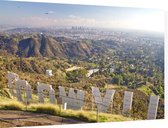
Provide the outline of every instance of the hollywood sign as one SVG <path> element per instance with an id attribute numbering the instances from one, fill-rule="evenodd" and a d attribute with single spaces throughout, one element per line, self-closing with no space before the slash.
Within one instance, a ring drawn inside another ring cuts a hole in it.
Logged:
<path id="1" fill-rule="evenodd" d="M 13 95 L 11 96 L 17 97 L 17 100 L 23 102 L 22 95 L 22 91 L 25 91 L 26 95 L 26 99 L 29 103 L 31 101 L 32 97 L 32 91 L 31 87 L 27 81 L 25 80 L 21 80 L 17 74 L 12 72 L 8 72 L 8 85 L 10 92 Z M 70 90 L 69 91 L 68 95 L 67 95 L 64 87 L 60 86 L 59 87 L 59 98 L 61 98 L 61 103 L 67 107 L 68 109 L 72 109 L 77 110 L 82 108 L 84 104 L 84 102 L 85 92 L 82 90 L 77 90 L 77 92 L 76 94 L 73 88 L 68 89 Z M 97 110 L 100 112 L 106 112 L 111 104 L 112 104 L 114 95 L 115 94 L 115 90 L 107 89 L 105 94 L 103 98 L 99 89 L 100 88 L 94 87 L 92 87 L 92 103 L 95 102 L 97 107 Z M 37 88 L 39 101 L 40 103 L 44 103 L 44 95 L 45 95 L 44 91 L 48 91 L 49 93 L 49 95 L 50 103 L 54 104 L 58 103 L 58 102 L 55 96 L 55 91 L 52 87 L 52 85 L 41 83 L 38 82 L 37 84 L 38 84 Z M 147 119 L 156 119 L 157 113 L 158 104 L 159 100 L 159 96 L 150 96 L 150 100 L 148 110 Z M 124 96 L 123 104 L 123 108 L 122 112 L 123 114 L 131 110 L 132 106 L 133 96 L 133 92 L 125 91 Z M 16 91 L 16 92 L 14 91 L 15 89 Z"/>

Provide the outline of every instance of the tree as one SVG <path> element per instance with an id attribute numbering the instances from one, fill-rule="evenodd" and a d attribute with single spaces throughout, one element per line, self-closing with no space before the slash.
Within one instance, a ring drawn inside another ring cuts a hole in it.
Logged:
<path id="1" fill-rule="evenodd" d="M 120 75 L 115 75 L 113 79 L 113 83 L 119 85 L 123 84 L 123 77 Z"/>
<path id="2" fill-rule="evenodd" d="M 81 78 L 82 79 L 86 78 L 87 70 L 85 69 L 79 69 L 77 70 L 71 71 L 66 73 L 67 77 L 67 80 L 71 82 L 79 82 Z"/>

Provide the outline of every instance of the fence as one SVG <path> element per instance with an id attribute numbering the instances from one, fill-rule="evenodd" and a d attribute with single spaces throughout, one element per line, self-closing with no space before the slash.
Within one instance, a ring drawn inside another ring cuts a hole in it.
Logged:
<path id="1" fill-rule="evenodd" d="M 25 110 L 28 111 L 29 111 L 28 109 L 30 104 L 49 103 L 54 105 L 58 105 L 60 108 L 60 114 L 62 109 L 66 110 L 70 109 L 75 110 L 80 110 L 91 111 L 95 113 L 97 122 L 98 122 L 99 118 L 99 114 L 100 112 L 97 106 L 101 105 L 99 106 L 109 107 L 109 109 L 104 113 L 112 113 L 112 101 L 110 106 L 106 106 L 105 104 L 99 103 L 98 102 L 96 103 L 94 102 L 94 98 L 91 100 L 87 100 L 85 97 L 84 100 L 75 98 L 62 95 L 56 94 L 52 94 L 54 98 L 55 97 L 56 98 L 54 103 L 52 103 L 50 99 L 49 92 L 45 91 L 41 92 L 39 92 L 36 90 L 31 90 L 31 95 L 32 95 L 31 99 L 27 97 L 25 89 L 12 89 L 14 95 L 12 96 L 14 100 L 18 100 L 18 101 L 23 103 L 25 106 Z M 39 98 L 39 94 L 44 95 L 44 100 L 40 100 Z M 76 103 L 83 102 L 83 103 L 80 108 L 79 105 L 75 103 L 74 102 L 74 101 L 78 102 Z M 18 90 L 21 94 L 21 98 L 18 98 L 17 93 Z M 63 99 L 66 98 L 67 100 L 63 102 Z M 72 101 L 72 104 L 69 104 L 68 99 L 71 103 Z"/>
<path id="2" fill-rule="evenodd" d="M 32 94 L 31 100 L 29 96 L 28 98 L 25 89 L 13 89 L 14 94 L 13 98 L 19 100 L 19 101 L 24 103 L 26 111 L 28 111 L 28 108 L 29 104 L 47 103 L 51 103 L 54 105 L 58 105 L 60 108 L 60 114 L 62 109 L 67 110 L 67 109 L 80 110 L 91 111 L 95 113 L 97 122 L 99 121 L 99 113 L 106 113 L 113 114 L 113 101 L 112 99 L 108 105 L 98 101 L 95 101 L 95 99 L 93 95 L 92 96 L 89 100 L 85 98 L 82 100 L 83 99 L 78 99 L 75 97 L 71 97 L 63 95 L 60 95 L 59 93 L 49 95 L 49 92 L 47 91 L 40 92 L 36 90 L 31 90 L 31 96 Z M 149 109 L 147 115 L 148 115 L 147 119 L 155 119 L 156 117 L 158 102 L 159 98 L 157 97 L 153 103 L 152 99 L 150 99 Z M 129 107 L 126 112 L 126 108 L 125 110 L 124 106 L 129 106 L 127 103 L 128 100 L 130 103 L 130 100 L 124 96 L 124 99 L 126 99 L 122 101 L 126 103 L 124 104 L 123 102 L 123 109 L 122 106 L 119 113 L 125 116 L 131 117 L 131 113 Z M 17 91 L 19 91 L 21 93 L 21 97 L 23 98 L 18 98 L 17 96 Z M 55 102 L 51 102 L 51 96 L 52 95 L 53 95 L 52 97 L 55 97 Z M 43 95 L 44 100 L 40 100 L 39 96 L 40 94 Z M 103 107 L 107 108 L 107 110 L 103 111 L 102 110 Z M 82 102 L 81 106 L 77 103 L 79 103 Z M 62 99 L 66 99 L 65 101 Z M 68 103 L 72 102 L 71 103 L 71 104 Z M 67 92 L 66 93 L 67 95 Z M 20 100 L 21 99 L 23 100 Z"/>
<path id="3" fill-rule="evenodd" d="M 97 115 L 97 122 L 98 120 L 98 116 L 99 112 L 108 113 L 113 113 L 113 97 L 115 93 L 115 90 L 106 90 L 106 93 L 102 95 L 100 92 L 99 88 L 96 87 L 92 87 L 91 95 L 87 93 L 82 90 L 75 90 L 72 88 L 69 89 L 68 97 L 64 87 L 58 86 L 58 90 L 54 90 L 51 85 L 48 84 L 38 83 L 37 90 L 32 90 L 30 85 L 29 85 L 27 81 L 23 80 L 20 80 L 18 75 L 17 74 L 8 72 L 8 86 L 11 93 L 14 97 L 17 97 L 17 100 L 25 103 L 26 107 L 26 111 L 27 109 L 28 104 L 33 103 L 43 103 L 45 102 L 54 104 L 58 104 L 57 98 L 59 98 L 59 103 L 63 105 L 65 110 L 66 109 L 72 109 L 76 110 L 80 109 L 90 111 L 95 111 Z M 131 113 L 130 113 L 132 106 L 133 92 L 131 92 L 125 91 L 124 96 L 123 105 L 122 109 L 119 110 L 121 114 L 131 116 Z M 157 107 L 158 107 L 159 97 L 157 96 L 152 96 L 150 99 L 148 110 L 147 119 L 156 119 Z M 91 96 L 87 99 L 86 100 L 87 95 Z"/>

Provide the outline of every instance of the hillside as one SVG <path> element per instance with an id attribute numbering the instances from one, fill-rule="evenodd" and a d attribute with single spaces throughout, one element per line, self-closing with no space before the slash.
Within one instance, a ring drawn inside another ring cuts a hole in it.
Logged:
<path id="1" fill-rule="evenodd" d="M 29 34 L 22 34 L 18 33 L 12 34 L 1 33 L 0 38 L 0 86 L 1 90 L 7 87 L 7 71 L 15 72 L 23 79 L 27 80 L 31 85 L 33 90 L 36 91 L 37 82 L 48 83 L 52 85 L 55 90 L 57 90 L 59 86 L 63 86 L 67 89 L 72 88 L 81 89 L 87 91 L 86 101 L 90 103 L 91 86 L 100 87 L 101 92 L 103 92 L 108 88 L 114 88 L 117 92 L 114 101 L 114 107 L 113 111 L 115 115 L 121 113 L 122 100 L 124 91 L 129 90 L 134 92 L 134 98 L 132 116 L 133 118 L 146 119 L 147 105 L 149 101 L 148 98 L 151 95 L 160 95 L 160 100 L 157 118 L 164 118 L 164 47 L 162 37 L 139 36 L 133 34 L 126 36 L 120 33 L 120 37 L 109 40 L 108 39 L 104 40 L 78 39 L 72 39 L 65 37 L 56 37 L 45 34 L 39 34 L 35 33 Z M 52 69 L 54 77 L 48 78 L 45 74 L 46 69 Z M 92 69 L 98 69 L 98 72 L 94 73 L 88 78 L 86 75 Z M 73 69 L 73 67 L 81 67 L 76 70 L 66 70 L 68 69 Z M 91 104 L 87 103 L 86 106 L 86 111 Z"/>
<path id="2" fill-rule="evenodd" d="M 15 34 L 16 35 L 9 35 L 11 36 L 5 35 L 0 35 L 0 46 L 1 50 L 7 51 L 10 54 L 16 55 L 24 57 L 59 57 L 63 58 L 74 57 L 82 57 L 90 55 L 93 52 L 95 52 L 92 50 L 96 48 L 91 46 L 93 45 L 89 43 L 92 41 L 82 40 L 74 40 L 62 37 L 59 37 L 55 38 L 50 36 L 34 34 L 35 35 L 25 35 L 23 36 Z"/>
<path id="3" fill-rule="evenodd" d="M 142 85 L 140 86 L 144 88 L 140 90 L 137 84 L 137 90 L 136 88 L 132 89 L 132 87 L 120 84 L 121 85 L 113 84 L 109 84 L 110 81 L 116 79 L 115 77 L 110 75 L 108 77 L 105 71 L 100 74 L 94 74 L 91 79 L 85 77 L 86 70 L 84 69 L 80 69 L 76 71 L 72 71 L 66 72 L 65 68 L 66 69 L 69 69 L 74 64 L 70 64 L 65 58 L 64 60 L 47 58 L 36 58 L 38 57 L 30 58 L 23 58 L 22 62 L 22 66 L 20 68 L 20 59 L 15 57 L 9 56 L 7 57 L 0 57 L 0 96 L 3 97 L 9 97 L 8 93 L 6 93 L 7 83 L 7 71 L 11 71 L 16 73 L 21 77 L 19 78 L 24 79 L 28 81 L 34 91 L 34 94 L 37 95 L 36 88 L 37 90 L 37 82 L 46 83 L 51 84 L 55 90 L 58 90 L 58 86 L 63 86 L 67 88 L 65 89 L 74 88 L 81 89 L 86 91 L 86 95 L 85 99 L 88 104 L 86 104 L 86 109 L 90 108 L 91 96 L 91 88 L 92 86 L 96 86 L 100 88 L 101 92 L 104 92 L 107 88 L 111 88 L 116 90 L 116 92 L 114 100 L 114 106 L 113 113 L 115 114 L 119 114 L 121 113 L 121 109 L 123 102 L 122 103 L 123 95 L 124 91 L 129 90 L 134 92 L 134 97 L 132 118 L 145 119 L 146 119 L 147 107 L 147 105 L 149 101 L 148 99 L 149 95 L 153 94 L 156 92 L 152 89 L 156 86 L 154 86 L 150 84 L 149 86 L 149 81 L 146 85 Z M 158 114 L 157 118 L 160 119 L 164 118 L 164 98 L 161 97 L 158 110 Z M 45 70 L 47 69 L 52 69 L 54 76 L 49 78 L 45 75 Z M 83 63 L 83 67 L 88 66 L 86 65 L 90 66 L 90 64 L 89 63 L 81 62 L 77 62 L 79 63 L 77 64 L 82 66 Z M 37 99 L 35 99 L 35 102 L 37 102 Z"/>

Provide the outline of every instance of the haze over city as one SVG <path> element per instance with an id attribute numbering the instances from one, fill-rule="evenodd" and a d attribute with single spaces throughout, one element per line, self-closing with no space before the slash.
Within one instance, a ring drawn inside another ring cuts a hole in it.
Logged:
<path id="1" fill-rule="evenodd" d="M 73 5 L 69 4 L 61 4 L 39 3 L 17 2 L 9 1 L 0 1 L 0 25 L 12 25 L 22 27 L 48 27 L 57 26 L 61 27 L 74 26 L 95 27 L 100 28 L 119 29 L 123 29 L 144 30 L 151 31 L 164 32 L 164 12 L 161 10 L 153 9 L 131 8 L 112 7 L 100 6 Z"/>

